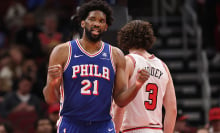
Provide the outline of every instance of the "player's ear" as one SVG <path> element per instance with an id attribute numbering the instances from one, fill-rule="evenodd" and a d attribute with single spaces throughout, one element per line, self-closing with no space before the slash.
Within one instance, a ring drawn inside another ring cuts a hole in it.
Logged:
<path id="1" fill-rule="evenodd" d="M 83 19 L 81 22 L 81 27 L 84 28 L 85 28 L 85 21 Z"/>

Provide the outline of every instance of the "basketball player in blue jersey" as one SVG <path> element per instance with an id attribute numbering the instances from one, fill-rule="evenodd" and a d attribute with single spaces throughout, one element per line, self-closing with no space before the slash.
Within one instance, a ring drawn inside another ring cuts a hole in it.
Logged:
<path id="1" fill-rule="evenodd" d="M 118 106 L 123 107 L 129 103 L 136 95 L 142 85 L 149 77 L 149 73 L 145 70 L 140 68 L 135 81 L 136 84 L 128 88 L 127 85 L 127 81 L 123 79 L 126 75 L 125 70 L 126 64 L 124 55 L 121 50 L 106 43 L 101 40 L 102 33 L 106 31 L 108 27 L 112 24 L 112 12 L 110 6 L 105 1 L 99 0 L 93 0 L 81 6 L 77 13 L 77 17 L 83 30 L 82 38 L 70 41 L 59 45 L 54 48 L 50 56 L 48 70 L 47 83 L 43 91 L 46 102 L 50 104 L 60 101 L 60 116 L 57 122 L 57 129 L 58 133 L 115 133 L 115 130 L 110 113 L 111 104 L 113 99 Z"/>

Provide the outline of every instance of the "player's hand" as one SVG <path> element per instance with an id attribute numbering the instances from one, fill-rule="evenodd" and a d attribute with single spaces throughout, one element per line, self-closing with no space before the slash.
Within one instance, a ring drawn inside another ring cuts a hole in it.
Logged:
<path id="1" fill-rule="evenodd" d="M 142 86 L 145 82 L 146 81 L 147 81 L 150 75 L 148 71 L 144 69 L 139 69 L 141 70 L 138 70 L 136 84 L 136 86 Z"/>
<path id="2" fill-rule="evenodd" d="M 62 72 L 63 74 L 62 69 L 62 67 L 59 63 L 58 65 L 49 66 L 48 69 L 48 74 L 49 80 L 52 85 L 56 85 L 62 78 Z"/>

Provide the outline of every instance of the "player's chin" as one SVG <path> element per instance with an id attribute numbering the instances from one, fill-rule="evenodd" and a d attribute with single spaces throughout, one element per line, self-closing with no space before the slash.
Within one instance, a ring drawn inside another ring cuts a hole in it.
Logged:
<path id="1" fill-rule="evenodd" d="M 99 35 L 92 35 L 91 38 L 92 41 L 99 41 L 101 38 L 101 36 Z"/>

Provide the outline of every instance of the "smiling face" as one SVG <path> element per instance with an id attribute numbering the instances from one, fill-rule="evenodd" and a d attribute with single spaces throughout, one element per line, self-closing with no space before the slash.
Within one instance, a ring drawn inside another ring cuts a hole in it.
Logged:
<path id="1" fill-rule="evenodd" d="M 91 41 L 96 42 L 100 40 L 102 35 L 107 29 L 106 16 L 102 11 L 96 10 L 94 11 L 90 11 L 86 19 L 81 22 L 81 25 L 84 30 L 84 36 L 85 36 Z"/>

